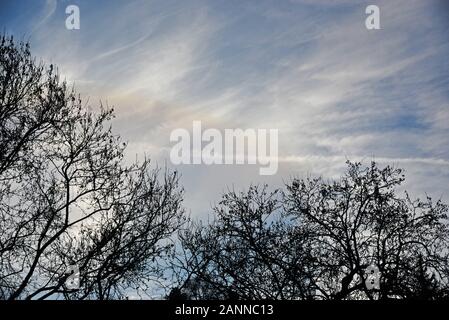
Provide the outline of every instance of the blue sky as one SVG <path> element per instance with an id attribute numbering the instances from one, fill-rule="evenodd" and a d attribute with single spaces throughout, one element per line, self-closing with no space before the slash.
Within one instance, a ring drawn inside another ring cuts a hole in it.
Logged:
<path id="1" fill-rule="evenodd" d="M 393 164 L 406 169 L 408 189 L 418 197 L 426 192 L 438 198 L 449 199 L 449 17 L 449 4 L 443 0 L 350 1 L 346 0 L 236 1 L 229 0 L 187 1 L 50 0 L 34 1 L 0 0 L 0 28 L 16 37 L 30 40 L 33 52 L 40 59 L 57 64 L 61 74 L 95 105 L 101 100 L 115 106 L 117 113 L 113 128 L 129 142 L 129 158 L 148 153 L 158 164 L 169 164 L 170 132 L 177 128 L 191 128 L 193 120 L 201 120 L 205 126 L 216 128 L 279 128 L 279 170 L 276 176 L 258 176 L 258 166 L 222 166 L 188 165 L 177 167 L 183 175 L 182 181 L 186 188 L 186 205 L 194 215 L 204 215 L 227 187 L 244 188 L 251 183 L 266 182 L 279 187 L 292 176 L 319 175 L 338 177 L 344 169 L 345 159 L 370 161 L 373 157 L 383 164 Z M 366 30 L 365 25 L 365 9 L 370 3 L 380 6 L 381 30 Z M 65 29 L 65 8 L 71 4 L 79 5 L 81 15 L 81 30 Z"/>

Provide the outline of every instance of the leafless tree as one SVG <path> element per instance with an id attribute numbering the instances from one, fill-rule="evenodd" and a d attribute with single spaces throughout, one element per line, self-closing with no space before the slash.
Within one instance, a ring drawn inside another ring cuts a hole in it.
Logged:
<path id="1" fill-rule="evenodd" d="M 298 234 L 291 221 L 281 215 L 280 191 L 268 192 L 266 186 L 258 187 L 252 186 L 247 193 L 238 193 L 231 191 L 225 194 L 218 206 L 214 208 L 214 220 L 211 224 L 193 223 L 186 231 L 181 233 L 180 238 L 182 250 L 181 261 L 175 269 L 181 284 L 176 287 L 169 298 L 214 299 L 312 299 L 313 292 L 309 283 L 307 265 L 312 258 L 308 253 L 305 233 Z"/>
<path id="2" fill-rule="evenodd" d="M 448 297 L 449 281 L 449 254 L 448 207 L 440 201 L 434 202 L 429 196 L 424 200 L 411 200 L 406 192 L 402 198 L 396 188 L 405 180 L 402 170 L 390 167 L 380 168 L 373 162 L 368 167 L 348 162 L 348 172 L 339 181 L 328 181 L 322 178 L 294 179 L 286 185 L 286 191 L 268 195 L 264 189 L 251 187 L 247 194 L 227 193 L 215 211 L 217 218 L 210 224 L 197 224 L 181 236 L 183 271 L 178 273 L 178 285 L 172 292 L 171 298 L 227 298 L 230 291 L 236 298 L 255 299 L 264 298 L 285 299 L 439 299 Z M 367 274 L 371 267 L 377 272 L 373 275 Z M 379 279 L 378 286 L 373 276 Z"/>
<path id="3" fill-rule="evenodd" d="M 126 166 L 123 159 L 126 145 L 112 132 L 109 123 L 113 116 L 113 109 L 101 106 L 97 112 L 90 111 L 73 89 L 67 89 L 65 82 L 61 82 L 54 67 L 36 63 L 30 53 L 28 44 L 15 42 L 12 37 L 2 36 L 0 48 L 0 299 L 40 299 L 62 297 L 69 299 L 118 299 L 126 297 L 129 293 L 145 291 L 152 281 L 159 281 L 163 272 L 160 261 L 171 254 L 173 234 L 184 222 L 181 204 L 183 190 L 178 186 L 178 174 L 151 168 L 149 159 Z M 66 286 L 70 265 L 79 267 L 79 289 Z"/>
<path id="4" fill-rule="evenodd" d="M 288 185 L 284 202 L 286 214 L 296 217 L 296 224 L 301 232 L 307 230 L 313 250 L 312 255 L 318 259 L 313 267 L 316 271 L 314 283 L 323 297 L 335 299 L 366 298 L 372 299 L 403 298 L 423 298 L 422 291 L 430 289 L 430 282 L 437 284 L 429 298 L 439 298 L 448 287 L 448 247 L 447 206 L 440 201 L 433 203 L 429 196 L 425 201 L 418 200 L 412 201 L 406 192 L 404 197 L 397 196 L 397 187 L 405 180 L 402 170 L 388 166 L 381 169 L 373 161 L 369 167 L 364 167 L 359 163 L 348 163 L 348 171 L 339 181 L 327 182 L 321 178 L 316 179 L 294 180 Z M 379 288 L 367 286 L 367 268 L 372 265 L 379 269 Z"/>

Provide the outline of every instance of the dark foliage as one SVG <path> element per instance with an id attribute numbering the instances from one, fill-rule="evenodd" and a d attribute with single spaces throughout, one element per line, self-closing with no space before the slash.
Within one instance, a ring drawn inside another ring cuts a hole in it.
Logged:
<path id="1" fill-rule="evenodd" d="M 395 189 L 405 180 L 401 170 L 389 167 L 379 168 L 374 162 L 366 169 L 359 163 L 348 163 L 348 172 L 338 181 L 326 181 L 322 179 L 295 179 L 286 185 L 286 191 L 267 194 L 266 188 L 251 187 L 248 193 L 237 194 L 232 191 L 224 195 L 223 199 L 215 211 L 217 218 L 209 225 L 193 224 L 189 230 L 181 234 L 182 259 L 175 268 L 180 285 L 176 288 L 192 299 L 228 298 L 231 294 L 239 298 L 254 299 L 439 299 L 448 297 L 449 240 L 447 206 L 439 201 L 434 203 L 431 198 L 412 201 L 406 192 L 402 198 Z M 368 286 L 366 270 L 371 265 L 379 269 L 379 287 Z"/>
<path id="2" fill-rule="evenodd" d="M 163 280 L 164 268 L 172 261 L 171 273 L 175 281 L 168 298 L 173 300 L 196 299 L 445 299 L 449 297 L 449 256 L 448 207 L 440 201 L 434 202 L 431 198 L 412 200 L 408 194 L 399 195 L 398 188 L 405 179 L 401 170 L 390 167 L 380 168 L 373 162 L 367 167 L 349 161 L 347 173 L 337 182 L 321 179 L 294 179 L 281 190 L 269 191 L 268 187 L 250 187 L 247 192 L 228 191 L 215 208 L 212 223 L 191 222 L 183 229 L 185 221 L 181 204 L 183 192 L 176 173 L 151 168 L 149 159 L 127 165 L 124 160 L 125 144 L 112 131 L 109 124 L 114 110 L 101 106 L 93 113 L 75 91 L 59 80 L 55 67 L 37 63 L 31 56 L 28 45 L 2 35 L 0 39 L 0 299 L 122 299 L 131 294 L 148 293 L 150 285 Z M 71 266 L 79 267 L 79 289 L 67 285 Z M 367 270 L 373 265 L 378 270 L 379 285 L 372 287 Z M 177 251 L 173 245 L 176 231 L 179 235 Z"/>
<path id="3" fill-rule="evenodd" d="M 152 280 L 161 278 L 160 260 L 170 254 L 173 246 L 169 240 L 184 221 L 181 207 L 182 193 L 176 173 L 165 172 L 161 177 L 159 170 L 150 168 L 149 160 L 125 166 L 123 159 L 126 144 L 113 134 L 108 123 L 113 116 L 113 110 L 102 106 L 97 113 L 91 112 L 73 90 L 68 90 L 64 82 L 60 82 L 54 67 L 36 63 L 30 54 L 28 44 L 22 43 L 16 44 L 13 39 L 3 35 L 0 46 L 0 299 L 38 299 L 61 297 L 68 299 L 122 299 L 131 291 L 143 290 Z M 80 273 L 80 289 L 66 287 L 67 271 L 71 265 L 78 266 Z"/>

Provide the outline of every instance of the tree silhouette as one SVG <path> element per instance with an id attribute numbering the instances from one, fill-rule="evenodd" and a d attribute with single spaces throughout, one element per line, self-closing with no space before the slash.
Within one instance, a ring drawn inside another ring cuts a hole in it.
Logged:
<path id="1" fill-rule="evenodd" d="M 401 170 L 387 166 L 381 170 L 373 161 L 370 166 L 365 168 L 359 163 L 348 163 L 348 172 L 340 181 L 326 182 L 320 179 L 295 180 L 287 186 L 287 192 L 285 198 L 285 209 L 288 214 L 297 217 L 298 225 L 307 230 L 311 236 L 314 257 L 318 259 L 316 268 L 320 272 L 316 279 L 315 283 L 325 297 L 338 299 L 351 298 L 412 298 L 416 293 L 413 286 L 413 279 L 417 276 L 415 264 L 420 258 L 425 271 L 437 277 L 440 286 L 446 290 L 448 285 L 448 249 L 447 206 L 439 201 L 434 204 L 429 196 L 425 201 L 418 200 L 412 201 L 406 192 L 404 198 L 397 195 L 396 188 L 405 180 Z M 364 271 L 370 265 L 376 265 L 380 272 L 380 288 L 373 290 L 367 289 Z"/>
<path id="2" fill-rule="evenodd" d="M 124 162 L 125 144 L 113 133 L 109 124 L 114 115 L 112 109 L 101 105 L 94 113 L 74 90 L 61 81 L 54 66 L 37 63 L 31 55 L 29 45 L 4 35 L 0 39 L 0 299 L 122 299 L 133 293 L 148 293 L 151 283 L 162 281 L 167 263 L 171 261 L 172 289 L 167 299 L 446 299 L 449 295 L 449 238 L 447 205 L 431 198 L 412 200 L 408 193 L 399 196 L 398 188 L 404 180 L 402 170 L 390 167 L 380 168 L 374 161 L 367 167 L 349 161 L 347 173 L 335 182 L 321 178 L 293 179 L 281 190 L 269 191 L 268 186 L 251 186 L 247 192 L 228 191 L 213 211 L 214 219 L 208 223 L 191 221 L 183 228 L 186 221 L 181 204 L 183 193 L 177 173 L 152 168 L 148 159 L 128 165 Z M 74 270 L 79 270 L 77 286 L 70 285 Z"/>
<path id="3" fill-rule="evenodd" d="M 190 228 L 180 234 L 182 249 L 181 260 L 175 268 L 180 284 L 177 289 L 192 299 L 313 299 L 314 289 L 310 283 L 308 265 L 313 264 L 314 258 L 311 256 L 306 232 L 299 233 L 294 225 L 292 220 L 282 214 L 281 210 L 282 204 L 279 191 L 267 192 L 267 186 L 260 187 L 252 186 L 247 193 L 238 193 L 231 191 L 225 194 L 218 206 L 214 208 L 215 219 L 211 224 L 192 223 Z"/>
<path id="4" fill-rule="evenodd" d="M 178 175 L 167 171 L 161 175 L 159 169 L 151 169 L 149 159 L 126 166 L 123 160 L 126 144 L 113 134 L 108 123 L 113 118 L 113 109 L 101 106 L 97 113 L 91 112 L 74 90 L 68 90 L 65 82 L 61 82 L 54 67 L 36 63 L 30 53 L 28 44 L 15 42 L 12 37 L 1 36 L 0 52 L 0 299 L 38 299 L 61 297 L 68 299 L 123 299 L 131 290 L 144 290 L 149 283 L 162 275 L 160 260 L 172 252 L 170 237 L 184 222 L 181 206 L 182 190 L 178 185 Z M 67 287 L 70 265 L 79 267 L 79 288 Z"/>
<path id="5" fill-rule="evenodd" d="M 449 241 L 447 206 L 440 201 L 433 203 L 429 196 L 425 201 L 418 200 L 412 201 L 407 193 L 402 197 L 398 196 L 396 189 L 405 180 L 401 170 L 390 167 L 380 168 L 373 162 L 366 168 L 359 163 L 348 163 L 348 172 L 339 181 L 327 181 L 321 178 L 311 179 L 293 179 L 279 197 L 266 193 L 266 188 L 250 188 L 249 192 L 238 194 L 231 192 L 224 195 L 223 200 L 215 210 L 217 217 L 210 225 L 196 224 L 180 236 L 184 259 L 178 265 L 178 291 L 191 281 L 196 281 L 199 288 L 206 286 L 207 290 L 183 291 L 191 298 L 226 298 L 227 289 L 238 294 L 238 298 L 253 299 L 263 298 L 286 299 L 440 299 L 448 296 Z M 371 286 L 368 271 L 370 266 L 378 270 L 379 286 Z M 276 218 L 270 218 L 276 210 Z"/>

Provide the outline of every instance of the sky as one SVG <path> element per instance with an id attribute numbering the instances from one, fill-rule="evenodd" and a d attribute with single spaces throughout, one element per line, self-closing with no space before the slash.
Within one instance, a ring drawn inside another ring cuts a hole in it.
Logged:
<path id="1" fill-rule="evenodd" d="M 192 216 L 206 216 L 219 200 L 222 193 L 229 189 L 243 190 L 251 184 L 267 183 L 273 187 L 281 187 L 292 178 L 319 175 L 336 179 L 344 172 L 346 160 L 370 162 L 373 158 L 382 165 L 389 164 L 406 169 L 406 188 L 415 197 L 431 196 L 449 201 L 449 11 L 449 0 L 391 0 L 387 1 L 309 0 L 272 1 L 256 0 L 163 1 L 137 0 L 126 1 L 110 0 L 0 0 L 0 27 L 2 31 L 30 41 L 33 54 L 40 60 L 58 65 L 60 74 L 94 105 L 102 101 L 114 107 L 117 115 L 112 128 L 129 143 L 127 156 L 130 160 L 147 153 L 157 164 L 178 169 L 185 189 L 185 206 Z M 279 130 L 279 170 L 274 176 L 260 176 L 258 165 L 187 165 L 173 166 L 170 162 L 170 132 L 180 127 L 191 130 L 193 121 L 200 120 L 205 127 L 223 130 L 227 128 L 274 128 Z M 365 8 L 372 3 L 380 8 L 380 30 L 367 30 Z M 80 30 L 67 30 L 65 8 L 76 4 L 80 10 Z"/>

